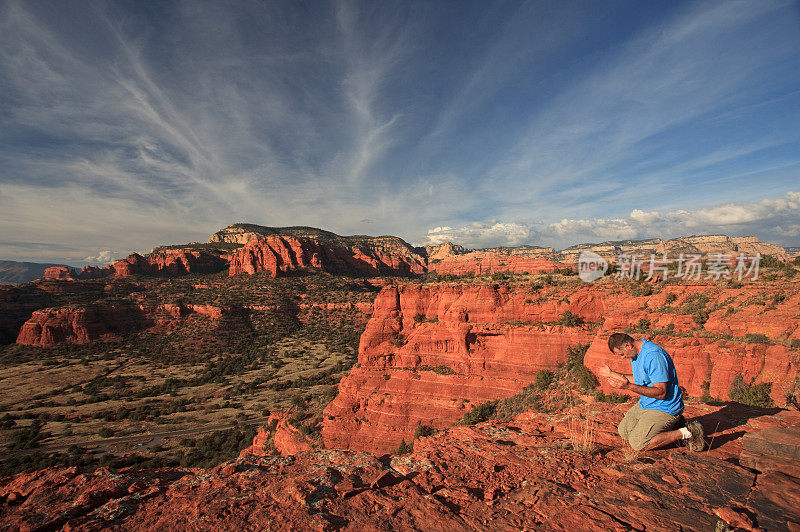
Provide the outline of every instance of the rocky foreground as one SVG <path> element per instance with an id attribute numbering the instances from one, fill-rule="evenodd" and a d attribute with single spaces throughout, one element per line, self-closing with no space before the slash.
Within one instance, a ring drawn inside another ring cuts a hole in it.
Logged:
<path id="1" fill-rule="evenodd" d="M 329 449 L 309 450 L 286 456 L 244 456 L 210 470 L 169 468 L 146 471 L 116 471 L 104 468 L 85 474 L 73 468 L 52 468 L 4 479 L 0 485 L 0 522 L 3 528 L 25 530 L 440 530 L 800 530 L 800 413 L 763 409 L 730 403 L 721 406 L 689 405 L 686 415 L 698 418 L 707 429 L 711 450 L 694 454 L 681 447 L 636 454 L 625 447 L 614 431 L 627 406 L 593 403 L 554 415 L 526 411 L 509 423 L 487 422 L 469 427 L 458 427 L 414 442 L 415 451 L 407 455 L 376 457 L 367 453 Z"/>

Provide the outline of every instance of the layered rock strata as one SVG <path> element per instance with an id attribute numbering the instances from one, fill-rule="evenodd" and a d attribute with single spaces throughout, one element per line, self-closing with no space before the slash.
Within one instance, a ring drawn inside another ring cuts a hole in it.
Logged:
<path id="1" fill-rule="evenodd" d="M 546 287 L 537 291 L 524 286 L 488 285 L 406 285 L 385 288 L 374 301 L 373 314 L 360 341 L 358 364 L 339 384 L 339 395 L 326 408 L 322 432 L 326 447 L 355 449 L 381 453 L 395 449 L 402 439 L 409 440 L 418 424 L 438 428 L 448 426 L 476 405 L 488 400 L 509 397 L 533 381 L 538 369 L 551 370 L 564 361 L 569 346 L 591 343 L 584 362 L 595 374 L 604 363 L 616 370 L 630 373 L 630 363 L 608 352 L 607 339 L 612 332 L 628 330 L 636 337 L 647 337 L 662 346 L 672 355 L 681 385 L 691 397 L 707 394 L 727 400 L 733 381 L 739 376 L 748 384 L 771 383 L 771 395 L 776 404 L 784 405 L 787 393 L 795 389 L 800 359 L 796 340 L 800 339 L 800 293 L 756 285 L 722 290 L 714 285 L 664 285 L 660 292 L 638 297 L 622 291 L 617 283 L 578 286 Z M 703 297 L 709 300 L 706 327 L 698 325 L 695 314 L 680 314 L 680 308 Z M 583 324 L 560 325 L 567 310 Z M 776 304 L 765 306 L 756 302 L 772 299 Z M 602 382 L 604 392 L 615 391 Z"/>
<path id="2" fill-rule="evenodd" d="M 357 449 L 380 453 L 396 448 L 402 439 L 409 441 L 419 423 L 437 429 L 449 426 L 473 406 L 487 400 L 514 395 L 533 380 L 539 369 L 553 369 L 565 360 L 568 346 L 591 341 L 593 334 L 587 329 L 544 324 L 557 321 L 566 309 L 587 322 L 600 320 L 601 304 L 592 290 L 579 293 L 565 301 L 532 302 L 530 293 L 517 293 L 500 285 L 422 287 L 414 285 L 384 288 L 373 303 L 373 314 L 360 341 L 358 363 L 340 383 L 338 396 L 326 408 L 322 431 L 326 447 Z"/>
<path id="3" fill-rule="evenodd" d="M 22 325 L 15 343 L 40 347 L 52 347 L 60 343 L 84 344 L 96 341 L 111 341 L 120 339 L 123 335 L 139 331 L 150 323 L 141 308 L 131 305 L 93 305 L 88 307 L 78 308 L 72 307 L 38 310 Z"/>
<path id="4" fill-rule="evenodd" d="M 407 275 L 424 273 L 425 267 L 424 258 L 408 254 L 401 254 L 389 249 L 378 247 L 344 247 L 325 245 L 314 239 L 296 237 L 268 236 L 249 241 L 231 255 L 229 274 L 234 275 L 245 273 L 250 274 L 265 272 L 275 276 L 291 271 L 304 268 L 318 269 L 332 273 L 355 274 L 368 276 L 387 275 Z"/>

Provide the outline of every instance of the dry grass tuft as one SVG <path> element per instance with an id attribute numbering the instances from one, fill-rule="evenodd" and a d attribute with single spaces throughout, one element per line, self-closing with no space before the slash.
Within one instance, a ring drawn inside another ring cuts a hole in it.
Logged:
<path id="1" fill-rule="evenodd" d="M 597 446 L 594 441 L 594 431 L 595 427 L 594 418 L 594 412 L 587 412 L 586 416 L 577 416 L 570 418 L 570 439 L 573 450 L 583 454 L 592 454 L 597 450 Z"/>

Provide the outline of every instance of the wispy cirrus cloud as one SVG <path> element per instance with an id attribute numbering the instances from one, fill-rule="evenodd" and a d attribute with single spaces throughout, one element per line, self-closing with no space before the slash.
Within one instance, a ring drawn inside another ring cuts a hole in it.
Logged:
<path id="1" fill-rule="evenodd" d="M 707 205 L 752 203 L 752 198 L 777 197 L 792 189 L 800 171 L 800 91 L 800 17 L 791 2 L 703 2 L 659 6 L 533 3 L 465 4 L 330 2 L 308 8 L 294 2 L 218 4 L 188 1 L 153 5 L 77 3 L 68 6 L 9 0 L 0 6 L 0 240 L 7 242 L 54 242 L 64 249 L 46 249 L 0 244 L 0 257 L 76 263 L 101 258 L 101 250 L 146 251 L 158 244 L 202 240 L 226 224 L 242 221 L 272 225 L 312 225 L 343 233 L 396 234 L 417 243 L 441 237 L 426 232 L 432 227 L 469 228 L 462 238 L 481 245 L 546 241 L 563 248 L 581 238 L 640 233 L 657 223 L 673 224 L 650 213 L 697 212 Z M 735 226 L 786 243 L 794 242 L 798 225 L 787 219 L 768 227 L 758 218 Z"/>

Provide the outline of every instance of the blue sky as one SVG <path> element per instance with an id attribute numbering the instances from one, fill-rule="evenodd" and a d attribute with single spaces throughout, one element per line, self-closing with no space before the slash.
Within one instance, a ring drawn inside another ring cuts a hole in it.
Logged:
<path id="1" fill-rule="evenodd" d="M 48 2 L 0 0 L 0 259 L 97 263 L 162 244 L 206 240 L 211 233 L 235 221 L 275 226 L 311 225 L 343 234 L 395 234 L 417 245 L 451 240 L 472 247 L 529 244 L 562 247 L 583 242 L 710 233 L 751 234 L 782 245 L 800 245 L 800 7 L 790 1 L 660 2 Z"/>

